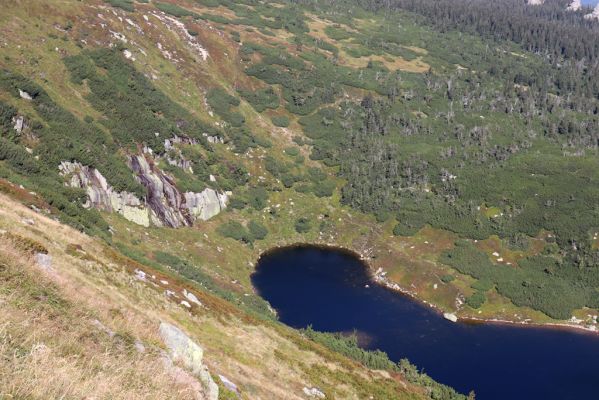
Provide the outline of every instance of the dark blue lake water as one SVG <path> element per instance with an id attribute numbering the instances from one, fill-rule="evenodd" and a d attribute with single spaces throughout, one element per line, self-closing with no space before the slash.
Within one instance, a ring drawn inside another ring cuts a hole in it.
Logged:
<path id="1" fill-rule="evenodd" d="M 341 251 L 311 247 L 296 247 L 276 250 L 262 257 L 252 278 L 256 290 L 278 311 L 281 322 L 293 327 L 302 328 L 312 325 L 315 330 L 334 332 L 346 332 L 357 330 L 365 348 L 383 350 L 395 361 L 406 358 L 440 382 L 450 385 L 463 393 L 475 390 L 477 400 L 534 399 L 553 400 L 580 399 L 599 399 L 599 337 L 588 334 L 560 330 L 481 324 L 474 325 L 449 322 L 434 312 L 404 296 L 373 283 L 364 265 L 351 254 Z"/>

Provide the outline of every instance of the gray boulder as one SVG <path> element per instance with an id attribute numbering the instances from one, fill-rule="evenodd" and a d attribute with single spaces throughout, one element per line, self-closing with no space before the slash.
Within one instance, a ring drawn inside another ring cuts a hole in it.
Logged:
<path id="1" fill-rule="evenodd" d="M 178 328 L 168 323 L 162 322 L 159 329 L 160 336 L 167 348 L 170 356 L 173 360 L 179 362 L 195 376 L 199 379 L 202 385 L 206 400 L 218 400 L 219 388 L 212 378 L 206 366 L 202 363 L 203 355 L 203 349 Z"/>

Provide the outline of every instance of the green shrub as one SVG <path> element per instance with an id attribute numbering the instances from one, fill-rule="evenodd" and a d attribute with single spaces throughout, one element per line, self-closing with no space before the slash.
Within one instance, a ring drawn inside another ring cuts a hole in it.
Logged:
<path id="1" fill-rule="evenodd" d="M 445 283 L 449 283 L 455 280 L 455 276 L 454 276 L 450 274 L 446 274 L 446 275 L 441 276 L 440 280 Z"/>
<path id="2" fill-rule="evenodd" d="M 294 157 L 298 156 L 299 154 L 299 149 L 296 147 L 288 147 L 283 151 L 288 155 Z"/>
<path id="3" fill-rule="evenodd" d="M 248 225 L 249 232 L 250 232 L 253 237 L 257 240 L 262 240 L 267 236 L 268 232 L 267 228 L 260 223 L 253 220 L 251 220 Z"/>
<path id="4" fill-rule="evenodd" d="M 313 189 L 314 194 L 318 197 L 331 197 L 336 187 L 336 185 L 334 181 L 330 180 L 326 180 L 324 181 L 318 182 L 314 184 Z"/>
<path id="5" fill-rule="evenodd" d="M 481 307 L 486 300 L 486 298 L 484 292 L 478 291 L 472 295 L 466 298 L 466 304 L 475 309 L 477 309 Z"/>
<path id="6" fill-rule="evenodd" d="M 244 117 L 237 112 L 232 110 L 233 107 L 238 107 L 240 103 L 239 99 L 230 95 L 220 88 L 216 88 L 209 91 L 207 97 L 207 101 L 210 106 L 221 118 L 235 127 L 240 127 L 245 121 Z"/>
<path id="7" fill-rule="evenodd" d="M 134 7 L 133 0 L 105 0 L 107 3 L 114 7 L 120 8 L 126 11 L 132 12 L 134 11 Z"/>
<path id="8" fill-rule="evenodd" d="M 494 288 L 494 284 L 491 281 L 483 279 L 484 280 L 478 280 L 471 285 L 472 288 L 477 290 L 481 292 L 485 292 L 490 290 Z"/>
<path id="9" fill-rule="evenodd" d="M 167 3 L 154 2 L 154 4 L 159 10 L 176 17 L 183 17 L 188 16 L 199 17 L 198 14 L 181 7 L 175 4 Z"/>
<path id="10" fill-rule="evenodd" d="M 311 229 L 311 223 L 309 219 L 304 217 L 301 217 L 295 221 L 295 230 L 299 233 L 305 233 L 310 231 Z"/>
<path id="11" fill-rule="evenodd" d="M 276 126 L 285 128 L 289 126 L 290 122 L 289 118 L 285 116 L 273 116 L 271 119 L 272 123 Z"/>
<path id="12" fill-rule="evenodd" d="M 264 89 L 256 90 L 249 90 L 239 89 L 238 91 L 242 98 L 244 98 L 247 102 L 251 104 L 254 109 L 258 112 L 262 112 L 267 109 L 275 109 L 279 107 L 279 97 L 270 86 Z"/>
<path id="13" fill-rule="evenodd" d="M 229 202 L 229 207 L 230 207 L 234 209 L 241 209 L 245 208 L 246 204 L 247 204 L 246 201 L 241 198 L 236 196 L 237 197 L 232 197 Z"/>
<path id="14" fill-rule="evenodd" d="M 299 193 L 310 193 L 312 190 L 312 185 L 310 185 L 305 183 L 303 184 L 299 184 L 294 186 L 294 190 Z"/>
<path id="15" fill-rule="evenodd" d="M 254 240 L 251 234 L 243 225 L 236 221 L 229 221 L 217 227 L 217 232 L 224 237 L 230 238 L 246 243 L 250 243 Z"/>
<path id="16" fill-rule="evenodd" d="M 246 195 L 249 205 L 255 209 L 259 211 L 263 210 L 267 204 L 268 194 L 265 188 L 260 186 L 261 187 L 253 187 L 248 190 Z"/>

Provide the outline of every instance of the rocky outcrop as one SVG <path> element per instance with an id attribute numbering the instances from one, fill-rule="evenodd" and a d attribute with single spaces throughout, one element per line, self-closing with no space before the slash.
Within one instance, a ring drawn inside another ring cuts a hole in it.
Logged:
<path id="1" fill-rule="evenodd" d="M 174 149 L 174 145 L 177 144 L 195 145 L 199 143 L 196 139 L 185 137 L 183 137 L 175 135 L 173 138 L 169 139 L 165 139 L 164 144 L 165 150 L 168 151 L 172 149 Z"/>
<path id="2" fill-rule="evenodd" d="M 226 208 L 228 195 L 218 193 L 213 189 L 208 188 L 201 192 L 192 192 L 180 193 L 171 177 L 165 174 L 153 165 L 153 161 L 142 154 L 131 158 L 130 163 L 131 167 L 136 174 L 139 180 L 147 190 L 148 194 L 146 200 L 149 207 L 153 210 L 160 221 L 165 225 L 172 227 L 191 226 L 196 219 L 206 220 L 214 216 Z"/>
<path id="3" fill-rule="evenodd" d="M 144 154 L 130 157 L 129 164 L 137 179 L 145 188 L 147 192 L 145 199 L 140 199 L 132 193 L 126 192 L 118 192 L 108 184 L 103 175 L 96 169 L 84 166 L 77 162 L 63 161 L 59 167 L 60 173 L 68 179 L 67 184 L 73 187 L 85 189 L 88 196 L 88 202 L 83 206 L 92 207 L 109 212 L 117 212 L 129 220 L 143 226 L 156 225 L 176 228 L 186 226 L 191 226 L 197 219 L 206 220 L 216 215 L 226 208 L 228 200 L 227 194 L 217 192 L 213 189 L 208 188 L 201 192 L 191 192 L 183 193 L 178 190 L 172 178 L 155 166 L 152 157 Z"/>
<path id="4" fill-rule="evenodd" d="M 179 363 L 201 382 L 201 389 L 203 397 L 209 400 L 218 400 L 219 390 L 218 386 L 212 378 L 207 368 L 203 363 L 203 349 L 178 328 L 168 323 L 162 322 L 159 328 L 159 332 L 160 336 L 168 350 L 169 356 L 172 360 Z"/>
<path id="5" fill-rule="evenodd" d="M 175 135 L 172 139 L 165 139 L 164 144 L 165 151 L 167 152 L 166 156 L 166 160 L 169 164 L 177 167 L 187 171 L 193 174 L 193 170 L 191 161 L 187 160 L 183 155 L 181 151 L 174 145 L 177 144 L 193 145 L 198 144 L 198 141 L 195 139 L 184 137 L 180 137 Z M 175 158 L 171 157 L 169 153 L 174 153 L 176 154 Z"/>
<path id="6" fill-rule="evenodd" d="M 221 137 L 217 135 L 213 136 L 209 135 L 206 133 L 204 133 L 203 136 L 206 137 L 207 141 L 212 144 L 219 143 L 224 143 L 224 139 Z"/>
<path id="7" fill-rule="evenodd" d="M 89 199 L 83 206 L 88 208 L 91 207 L 109 212 L 117 212 L 127 219 L 133 222 L 146 227 L 150 225 L 151 215 L 150 211 L 143 201 L 141 200 L 132 193 L 126 192 L 116 192 L 107 182 L 105 178 L 97 169 L 88 167 L 76 162 L 62 161 L 59 167 L 60 175 L 71 179 L 66 183 L 72 187 L 85 189 Z"/>
<path id="8" fill-rule="evenodd" d="M 13 127 L 17 134 L 22 134 L 23 130 L 27 128 L 27 125 L 23 116 L 16 116 L 12 118 L 12 121 L 14 125 Z"/>
<path id="9" fill-rule="evenodd" d="M 184 193 L 186 206 L 189 211 L 194 218 L 204 220 L 208 220 L 225 209 L 228 199 L 227 194 L 222 193 L 218 193 L 212 189 L 206 189 L 200 193 L 190 192 Z"/>
<path id="10" fill-rule="evenodd" d="M 19 94 L 22 99 L 29 100 L 29 101 L 33 100 L 33 96 L 27 92 L 21 89 L 19 89 Z"/>
<path id="11" fill-rule="evenodd" d="M 325 399 L 326 395 L 321 391 L 317 388 L 311 387 L 313 388 L 304 387 L 303 390 L 304 394 L 309 397 L 319 399 Z"/>
<path id="12" fill-rule="evenodd" d="M 530 5 L 540 5 L 544 4 L 545 0 L 527 0 L 527 4 Z"/>

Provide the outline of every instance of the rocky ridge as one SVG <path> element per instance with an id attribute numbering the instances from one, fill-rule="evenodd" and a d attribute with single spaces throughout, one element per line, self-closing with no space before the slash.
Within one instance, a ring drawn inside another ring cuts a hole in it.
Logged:
<path id="1" fill-rule="evenodd" d="M 182 193 L 175 185 L 173 179 L 158 168 L 149 156 L 143 154 L 129 157 L 129 165 L 134 172 L 137 180 L 145 187 L 147 194 L 144 199 L 138 198 L 135 194 L 123 191 L 118 192 L 110 185 L 100 171 L 75 161 L 62 161 L 59 167 L 60 174 L 67 179 L 66 184 L 72 187 L 85 189 L 88 197 L 85 207 L 93 207 L 104 211 L 119 213 L 128 220 L 146 227 L 152 225 L 176 228 L 193 225 L 196 220 L 207 220 L 216 215 L 226 208 L 229 196 L 225 193 L 220 193 L 213 189 L 207 188 L 201 192 L 188 192 Z"/>

